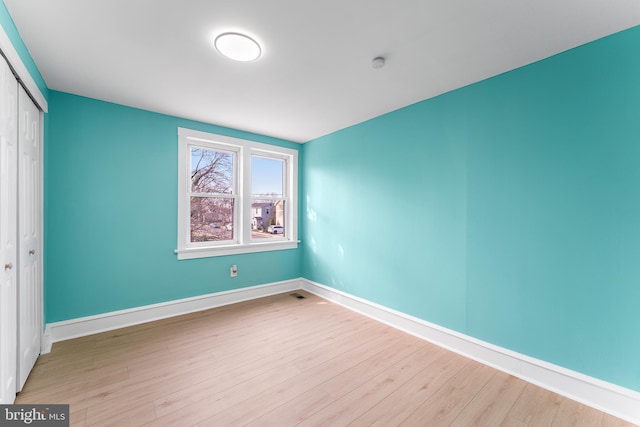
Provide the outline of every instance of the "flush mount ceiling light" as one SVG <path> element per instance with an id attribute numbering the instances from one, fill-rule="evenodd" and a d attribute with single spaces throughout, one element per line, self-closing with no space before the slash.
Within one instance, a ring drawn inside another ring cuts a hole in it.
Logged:
<path id="1" fill-rule="evenodd" d="M 214 45 L 217 50 L 224 56 L 233 60 L 245 62 L 254 61 L 258 59 L 261 55 L 261 47 L 256 41 L 248 36 L 238 33 L 229 32 L 218 35 L 215 39 Z"/>

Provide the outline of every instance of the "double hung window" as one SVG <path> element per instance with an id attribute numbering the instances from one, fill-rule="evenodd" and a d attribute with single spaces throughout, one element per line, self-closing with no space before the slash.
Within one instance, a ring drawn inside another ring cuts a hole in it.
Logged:
<path id="1" fill-rule="evenodd" d="M 178 259 L 184 259 L 252 252 L 296 248 L 297 241 L 297 151 L 251 141 L 179 128 L 178 133 L 179 146 L 178 237 Z"/>

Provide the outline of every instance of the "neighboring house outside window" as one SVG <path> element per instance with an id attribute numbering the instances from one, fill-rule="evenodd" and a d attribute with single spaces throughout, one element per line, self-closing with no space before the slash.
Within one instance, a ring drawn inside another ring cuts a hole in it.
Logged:
<path id="1" fill-rule="evenodd" d="M 252 229 L 256 229 L 260 230 L 265 229 L 271 224 L 271 220 L 273 216 L 273 203 L 267 202 L 265 203 L 252 203 L 252 214 L 253 218 L 252 225 Z"/>
<path id="2" fill-rule="evenodd" d="M 275 206 L 275 224 L 278 225 L 284 225 L 284 203 L 280 201 L 278 201 Z"/>

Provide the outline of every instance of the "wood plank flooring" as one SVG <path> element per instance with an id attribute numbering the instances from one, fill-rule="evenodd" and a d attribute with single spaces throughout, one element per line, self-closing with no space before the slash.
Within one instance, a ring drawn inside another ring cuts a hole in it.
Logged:
<path id="1" fill-rule="evenodd" d="M 52 352 L 40 357 L 16 403 L 70 403 L 72 426 L 361 426 L 577 426 L 610 427 L 631 425 L 615 418 L 433 345 L 300 290 L 306 299 L 295 299 L 287 293 L 53 344 Z"/>

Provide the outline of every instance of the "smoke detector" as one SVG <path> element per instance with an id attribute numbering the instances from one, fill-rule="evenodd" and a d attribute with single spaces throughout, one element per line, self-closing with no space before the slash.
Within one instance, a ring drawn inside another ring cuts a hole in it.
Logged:
<path id="1" fill-rule="evenodd" d="M 372 66 L 374 69 L 378 69 L 382 68 L 385 64 L 385 58 L 380 56 L 379 57 L 375 57 L 372 61 Z"/>

